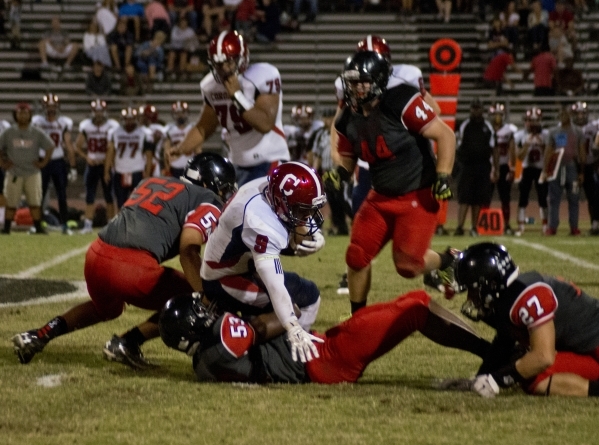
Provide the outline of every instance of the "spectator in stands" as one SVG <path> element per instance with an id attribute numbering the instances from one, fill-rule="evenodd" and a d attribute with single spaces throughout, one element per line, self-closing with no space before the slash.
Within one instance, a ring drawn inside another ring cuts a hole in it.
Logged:
<path id="1" fill-rule="evenodd" d="M 450 0 L 435 0 L 438 10 L 437 20 L 443 20 L 447 24 L 450 20 L 451 11 L 452 7 L 452 1 Z"/>
<path id="2" fill-rule="evenodd" d="M 570 10 L 567 7 L 565 0 L 558 0 L 555 6 L 555 10 L 549 13 L 549 27 L 550 31 L 555 28 L 561 29 L 570 43 L 574 46 L 576 41 L 575 24 L 574 16 Z"/>
<path id="3" fill-rule="evenodd" d="M 281 31 L 281 23 L 280 19 L 281 13 L 280 9 L 275 0 L 259 0 L 259 1 L 256 13 L 257 17 L 256 34 L 256 41 L 262 43 L 268 43 L 275 42 L 277 34 Z"/>
<path id="4" fill-rule="evenodd" d="M 120 87 L 120 94 L 126 96 L 138 96 L 143 94 L 144 88 L 142 80 L 139 74 L 131 63 L 130 63 L 125 66 L 125 70 L 124 74 L 120 79 L 121 84 Z"/>
<path id="5" fill-rule="evenodd" d="M 531 4 L 531 10 L 528 16 L 527 24 L 528 26 L 528 39 L 531 45 L 530 51 L 534 53 L 535 50 L 539 50 L 546 41 L 548 34 L 548 13 L 546 10 L 542 9 L 541 2 L 537 0 Z"/>
<path id="6" fill-rule="evenodd" d="M 141 42 L 141 21 L 144 19 L 145 13 L 143 5 L 136 0 L 126 0 L 120 5 L 118 13 L 118 17 L 126 20 L 128 28 L 129 30 L 130 23 L 132 23 L 135 42 Z"/>
<path id="7" fill-rule="evenodd" d="M 484 111 L 482 103 L 477 99 L 472 102 L 470 109 L 470 117 L 463 122 L 458 131 L 459 146 L 456 155 L 458 166 L 458 183 L 457 187 L 458 201 L 458 221 L 454 236 L 464 236 L 463 228 L 468 210 L 471 209 L 471 236 L 478 236 L 477 223 L 481 207 L 489 207 L 492 190 L 491 174 L 492 166 L 490 159 L 494 158 L 494 165 L 498 164 L 497 154 L 494 150 L 494 133 L 491 123 L 485 119 L 483 115 Z"/>
<path id="8" fill-rule="evenodd" d="M 188 20 L 189 26 L 196 32 L 198 28 L 198 18 L 197 14 L 193 0 L 167 0 L 167 7 L 169 12 L 170 18 L 170 23 L 178 23 L 178 20 L 181 15 L 185 15 Z"/>
<path id="9" fill-rule="evenodd" d="M 308 5 L 308 12 L 306 15 L 305 22 L 313 22 L 318 14 L 318 0 L 294 0 L 293 13 L 293 17 L 297 19 L 298 18 L 302 8 L 302 5 L 305 1 Z"/>
<path id="10" fill-rule="evenodd" d="M 141 76 L 147 92 L 153 91 L 153 85 L 158 72 L 162 69 L 164 61 L 164 53 L 163 44 L 167 36 L 162 32 L 158 31 L 151 40 L 148 40 L 139 45 L 139 46 L 135 52 L 136 62 L 136 67 Z"/>
<path id="11" fill-rule="evenodd" d="M 522 73 L 522 72 L 514 60 L 511 48 L 505 49 L 496 54 L 490 61 L 483 74 L 483 82 L 487 88 L 495 88 L 497 96 L 503 95 L 503 82 L 507 83 L 512 90 L 513 86 L 513 81 L 505 74 L 509 68 L 518 73 Z"/>
<path id="12" fill-rule="evenodd" d="M 583 93 L 585 88 L 585 81 L 582 72 L 578 69 L 574 68 L 574 59 L 572 57 L 565 59 L 565 66 L 556 72 L 555 77 L 556 93 L 559 95 L 574 96 Z"/>
<path id="13" fill-rule="evenodd" d="M 499 15 L 501 26 L 505 35 L 515 54 L 517 52 L 519 44 L 519 30 L 520 16 L 516 9 L 516 2 L 512 0 L 508 2 L 504 10 Z"/>
<path id="14" fill-rule="evenodd" d="M 64 60 L 64 68 L 69 69 L 73 61 L 79 52 L 80 46 L 76 43 L 70 41 L 68 34 L 61 29 L 60 17 L 54 16 L 51 21 L 51 29 L 46 33 L 44 37 L 39 43 L 38 47 L 43 68 L 49 67 L 48 58 L 55 59 Z"/>
<path id="15" fill-rule="evenodd" d="M 110 54 L 112 59 L 114 70 L 117 73 L 121 71 L 123 67 L 131 64 L 133 51 L 134 37 L 132 32 L 127 29 L 127 19 L 121 18 L 118 22 L 116 28 L 107 37 L 107 42 L 109 46 Z"/>
<path id="16" fill-rule="evenodd" d="M 20 31 L 21 27 L 21 0 L 11 0 L 9 4 L 8 11 L 8 20 L 10 28 L 9 38 L 12 49 L 19 49 L 20 47 L 21 35 Z"/>
<path id="17" fill-rule="evenodd" d="M 112 85 L 111 76 L 110 76 L 101 60 L 94 60 L 92 67 L 92 71 L 87 75 L 85 86 L 85 90 L 87 94 L 98 97 L 105 97 L 112 94 Z"/>
<path id="18" fill-rule="evenodd" d="M 557 61 L 545 43 L 539 50 L 535 51 L 533 58 L 530 65 L 529 69 L 524 72 L 523 79 L 527 80 L 530 74 L 533 73 L 534 91 L 534 96 L 551 96 L 555 95 L 553 83 L 554 74 L 557 66 Z"/>
<path id="19" fill-rule="evenodd" d="M 96 12 L 94 17 L 99 27 L 101 32 L 105 35 L 107 35 L 113 31 L 117 23 L 118 19 L 118 9 L 116 6 L 115 0 L 103 0 Z"/>
<path id="20" fill-rule="evenodd" d="M 581 235 L 578 225 L 579 213 L 579 191 L 583 181 L 583 169 L 586 162 L 586 152 L 583 133 L 580 128 L 572 124 L 569 106 L 565 105 L 561 108 L 559 125 L 549 129 L 549 140 L 546 148 L 544 168 L 540 180 L 548 181 L 548 225 L 545 235 L 556 235 L 559 224 L 559 209 L 562 194 L 565 188 L 568 204 L 570 235 Z M 560 160 L 555 156 L 558 150 L 564 150 Z"/>
<path id="21" fill-rule="evenodd" d="M 10 234 L 12 222 L 23 194 L 25 195 L 35 227 L 34 234 L 48 234 L 42 226 L 42 214 L 41 210 L 42 198 L 42 186 L 41 171 L 50 161 L 55 145 L 51 138 L 41 130 L 31 125 L 32 113 L 30 105 L 23 102 L 17 104 L 13 115 L 17 125 L 5 130 L 0 136 L 0 168 L 5 169 L 5 189 L 6 207 L 4 227 L 0 234 Z M 45 154 L 40 159 L 40 150 Z"/>
<path id="22" fill-rule="evenodd" d="M 157 31 L 161 31 L 168 35 L 171 33 L 171 25 L 177 22 L 171 22 L 171 19 L 163 0 L 152 0 L 145 5 L 145 16 L 150 32 L 152 38 Z"/>
<path id="23" fill-rule="evenodd" d="M 256 0 L 242 0 L 237 8 L 235 16 L 235 29 L 245 38 L 247 42 L 251 42 L 254 40 L 253 35 L 253 24 L 256 19 Z"/>
<path id="24" fill-rule="evenodd" d="M 222 0 L 205 0 L 202 6 L 203 23 L 202 27 L 203 29 L 203 33 L 200 38 L 206 42 L 213 38 L 215 32 L 218 32 L 220 26 L 225 20 L 225 8 Z"/>
<path id="25" fill-rule="evenodd" d="M 491 26 L 489 30 L 489 34 L 487 46 L 487 49 L 492 52 L 493 56 L 497 55 L 500 51 L 506 50 L 510 48 L 510 43 L 505 35 L 501 20 L 497 16 L 491 21 Z"/>
<path id="26" fill-rule="evenodd" d="M 86 56 L 93 62 L 100 61 L 105 66 L 112 67 L 112 63 L 108 46 L 106 40 L 106 36 L 101 31 L 95 19 L 92 20 L 83 36 L 83 49 Z"/>
<path id="27" fill-rule="evenodd" d="M 176 74 L 181 75 L 187 73 L 187 66 L 189 57 L 199 46 L 198 40 L 195 31 L 188 26 L 188 22 L 186 17 L 183 15 L 179 18 L 179 22 L 172 28 L 170 40 L 170 46 L 167 58 L 167 63 L 166 72 L 169 77 L 175 76 Z M 178 71 L 175 70 L 175 63 L 178 58 Z"/>
<path id="28" fill-rule="evenodd" d="M 574 52 L 571 44 L 562 28 L 555 26 L 550 29 L 548 35 L 548 42 L 550 51 L 555 57 L 560 68 L 564 66 L 565 59 L 574 57 Z"/>

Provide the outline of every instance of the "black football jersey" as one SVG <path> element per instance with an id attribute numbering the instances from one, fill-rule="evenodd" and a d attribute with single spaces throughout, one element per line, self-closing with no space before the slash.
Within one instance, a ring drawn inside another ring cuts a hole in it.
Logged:
<path id="1" fill-rule="evenodd" d="M 346 107 L 334 126 L 340 135 L 339 146 L 339 153 L 343 156 L 359 158 L 369 163 L 374 191 L 387 196 L 400 196 L 412 191 L 431 186 L 436 179 L 436 160 L 429 140 L 420 135 L 421 130 L 437 117 L 431 107 L 423 101 L 420 92 L 415 88 L 405 83 L 388 90 L 381 96 L 379 105 L 367 116 L 352 111 L 350 107 Z"/>

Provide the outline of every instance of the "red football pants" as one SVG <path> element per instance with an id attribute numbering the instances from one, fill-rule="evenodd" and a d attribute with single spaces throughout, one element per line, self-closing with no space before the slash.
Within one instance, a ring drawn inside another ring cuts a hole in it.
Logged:
<path id="1" fill-rule="evenodd" d="M 582 355 L 571 352 L 557 352 L 554 364 L 538 375 L 536 377 L 533 383 L 528 386 L 525 390 L 530 393 L 534 393 L 535 388 L 543 381 L 554 374 L 565 373 L 575 374 L 590 381 L 599 380 L 599 347 L 593 355 Z"/>
<path id="2" fill-rule="evenodd" d="M 144 309 L 155 310 L 161 310 L 169 299 L 176 295 L 194 292 L 182 273 L 171 268 L 160 266 L 157 261 L 149 252 L 137 249 L 122 248 L 109 245 L 98 238 L 92 244 L 86 254 L 84 273 L 89 294 L 98 313 L 106 320 L 118 317 L 123 311 L 125 303 Z"/>
<path id="3" fill-rule="evenodd" d="M 348 320 L 326 331 L 324 335 L 318 335 L 324 339 L 324 343 L 314 343 L 318 349 L 320 357 L 311 361 L 306 364 L 306 370 L 311 381 L 317 383 L 324 383 L 331 384 L 345 382 L 355 382 L 362 374 L 369 363 L 388 352 L 415 331 L 422 329 L 426 322 L 429 314 L 428 308 L 430 297 L 422 290 L 406 293 L 393 301 L 371 305 L 359 310 Z"/>

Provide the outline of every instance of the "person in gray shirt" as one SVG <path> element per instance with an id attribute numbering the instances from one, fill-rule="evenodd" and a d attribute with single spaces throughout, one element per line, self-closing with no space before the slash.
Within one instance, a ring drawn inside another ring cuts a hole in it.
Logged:
<path id="1" fill-rule="evenodd" d="M 43 131 L 31 126 L 32 112 L 28 103 L 21 102 L 17 104 L 14 113 L 15 124 L 0 135 L 0 167 L 6 170 L 4 189 L 7 202 L 4 227 L 1 233 L 9 234 L 14 216 L 22 194 L 25 194 L 26 200 L 31 212 L 35 227 L 35 234 L 48 234 L 41 225 L 42 217 L 41 207 L 42 197 L 42 190 L 41 169 L 47 165 L 50 160 L 54 147 L 54 142 Z M 40 158 L 40 152 L 44 152 L 44 157 Z"/>

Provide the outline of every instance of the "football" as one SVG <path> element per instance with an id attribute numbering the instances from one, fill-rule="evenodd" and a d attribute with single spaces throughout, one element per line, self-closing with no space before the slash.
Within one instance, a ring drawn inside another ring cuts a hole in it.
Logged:
<path id="1" fill-rule="evenodd" d="M 306 240 L 313 241 L 313 237 L 312 235 L 297 233 L 301 228 L 302 227 L 296 227 L 295 231 L 290 233 L 289 236 L 289 244 L 288 244 L 291 249 L 296 250 L 298 245 L 302 243 L 302 241 Z"/>

